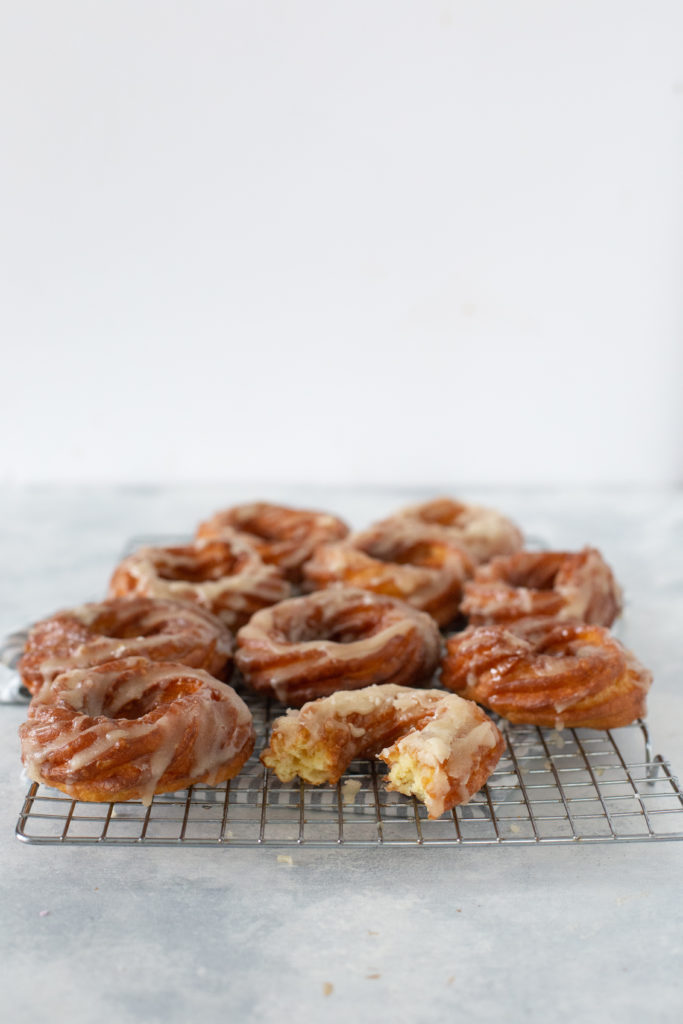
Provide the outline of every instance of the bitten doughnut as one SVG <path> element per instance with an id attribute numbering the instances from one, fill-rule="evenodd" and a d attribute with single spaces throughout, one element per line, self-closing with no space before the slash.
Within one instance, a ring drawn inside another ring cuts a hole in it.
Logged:
<path id="1" fill-rule="evenodd" d="M 155 663 L 142 658 L 129 658 L 89 668 L 67 671 L 39 691 L 29 706 L 28 721 L 19 728 L 23 761 L 30 778 L 83 801 L 119 801 L 137 799 L 149 805 L 154 794 L 182 789 L 199 782 L 214 786 L 236 775 L 250 755 L 255 741 L 251 712 L 234 690 L 203 671 L 172 663 Z"/>
<path id="2" fill-rule="evenodd" d="M 171 661 L 202 669 L 217 677 L 224 676 L 231 659 L 233 645 L 232 634 L 216 617 L 197 605 L 184 602 L 132 596 L 127 598 L 115 598 L 62 611 L 34 625 L 29 632 L 24 652 L 18 667 L 24 684 L 32 694 L 66 670 L 87 667 L 124 657 L 141 656 L 156 661 Z"/>
<path id="3" fill-rule="evenodd" d="M 448 639 L 441 681 L 445 687 L 481 704 L 514 723 L 524 723 L 557 728 L 574 727 L 605 729 L 627 725 L 645 714 L 647 693 L 652 681 L 652 674 L 604 627 L 584 623 L 535 620 L 529 623 L 513 623 L 509 629 L 502 626 L 470 627 Z"/>
<path id="4" fill-rule="evenodd" d="M 411 521 L 443 530 L 444 536 L 457 545 L 465 549 L 476 563 L 488 561 L 495 556 L 511 554 L 521 549 L 523 542 L 522 532 L 513 522 L 494 509 L 465 503 L 446 497 L 441 497 L 419 504 L 407 507 L 383 522 L 390 525 L 397 521 Z"/>
<path id="5" fill-rule="evenodd" d="M 561 619 L 578 619 L 586 622 L 609 626 L 621 610 L 621 593 L 610 568 L 596 549 L 587 547 L 576 553 L 552 551 L 532 552 L 525 551 L 509 556 L 498 557 L 477 569 L 473 578 L 465 586 L 465 596 L 460 608 L 472 624 L 479 625 L 511 622 L 523 618 L 549 617 Z"/>
<path id="6" fill-rule="evenodd" d="M 220 538 L 226 528 L 234 529 L 247 535 L 264 562 L 276 565 L 288 579 L 298 583 L 301 577 L 301 567 L 311 556 L 317 545 L 343 539 L 349 532 L 348 526 L 340 519 L 328 513 L 294 508 L 263 502 L 256 502 L 235 506 L 217 513 L 200 525 L 197 531 L 197 538 Z"/>
<path id="7" fill-rule="evenodd" d="M 419 690 L 389 684 L 372 686 L 353 692 L 340 692 L 307 704 L 299 711 L 290 711 L 274 723 L 269 746 L 261 755 L 261 760 L 285 783 L 297 776 L 314 785 L 337 782 L 353 758 L 377 756 L 389 766 L 388 788 L 417 798 L 425 803 L 430 818 L 437 818 L 456 805 L 467 802 L 484 784 L 494 769 L 504 749 L 504 741 L 497 727 L 477 705 L 438 690 Z"/>
<path id="8" fill-rule="evenodd" d="M 339 689 L 351 690 L 379 682 L 413 683 L 430 677 L 440 661 L 441 643 L 438 627 L 430 617 L 397 600 L 358 589 L 337 586 L 302 597 L 294 598 L 256 613 L 237 635 L 236 663 L 249 685 L 255 690 L 276 696 L 283 703 L 299 705 L 313 698 L 327 695 Z"/>
<path id="9" fill-rule="evenodd" d="M 469 555 L 432 529 L 409 522 L 395 522 L 387 526 L 380 524 L 365 531 L 354 534 L 345 541 L 319 547 L 304 568 L 304 577 L 309 587 L 319 589 L 341 582 L 347 585 L 398 598 L 431 615 L 439 625 L 446 625 L 458 615 L 464 580 L 474 571 Z"/>
<path id="10" fill-rule="evenodd" d="M 123 596 L 134 593 L 149 597 L 186 600 L 200 604 L 221 619 L 229 628 L 236 629 L 247 621 L 255 611 L 290 596 L 291 588 L 274 566 L 265 565 L 249 542 L 234 531 L 224 531 L 220 539 L 207 539 L 183 546 L 169 547 L 144 547 L 124 559 L 115 570 L 109 588 L 110 597 Z"/>

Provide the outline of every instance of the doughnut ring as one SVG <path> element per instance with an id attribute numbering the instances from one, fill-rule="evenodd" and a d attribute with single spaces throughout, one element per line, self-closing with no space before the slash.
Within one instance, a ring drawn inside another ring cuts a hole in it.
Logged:
<path id="1" fill-rule="evenodd" d="M 264 502 L 257 502 L 235 506 L 215 514 L 208 520 L 200 525 L 197 531 L 197 538 L 220 538 L 226 527 L 246 534 L 264 562 L 276 565 L 287 578 L 295 582 L 300 581 L 302 564 L 311 557 L 315 548 L 321 544 L 343 539 L 349 532 L 348 527 L 342 520 L 330 514 L 310 510 L 296 509 Z"/>
<path id="2" fill-rule="evenodd" d="M 482 787 L 493 771 L 504 749 L 504 740 L 492 720 L 475 704 L 439 690 L 419 690 L 388 684 L 350 692 L 338 691 L 331 696 L 308 703 L 299 711 L 291 710 L 274 723 L 269 746 L 261 755 L 261 761 L 285 783 L 297 776 L 312 784 L 336 783 L 354 758 L 377 756 L 389 766 L 388 789 L 416 797 L 426 804 L 429 818 L 437 818 L 458 804 L 465 803 Z"/>
<path id="3" fill-rule="evenodd" d="M 523 546 L 523 536 L 518 527 L 509 519 L 494 509 L 460 502 L 447 497 L 443 497 L 405 508 L 383 522 L 390 524 L 397 520 L 405 520 L 428 526 L 442 528 L 445 537 L 466 550 L 475 563 L 487 562 L 495 556 L 513 554 Z"/>
<path id="4" fill-rule="evenodd" d="M 43 685 L 51 683 L 57 675 L 70 669 L 83 668 L 124 657 L 139 656 L 155 661 L 171 661 L 202 669 L 217 677 L 224 676 L 230 665 L 233 647 L 232 635 L 220 621 L 200 606 L 184 602 L 132 596 L 128 598 L 115 598 L 62 611 L 34 625 L 29 632 L 24 652 L 18 666 L 24 686 L 34 695 Z"/>
<path id="5" fill-rule="evenodd" d="M 311 589 L 320 589 L 338 582 L 398 598 L 429 614 L 442 626 L 453 620 L 459 611 L 464 581 L 474 568 L 468 555 L 438 532 L 406 521 L 402 523 L 380 524 L 353 535 L 343 542 L 321 546 L 315 552 L 313 558 L 303 566 L 305 580 Z"/>
<path id="6" fill-rule="evenodd" d="M 445 687 L 481 704 L 513 723 L 525 723 L 559 729 L 581 727 L 596 729 L 616 728 L 629 724 L 645 714 L 647 693 L 653 676 L 605 627 L 578 622 L 539 621 L 534 622 L 469 628 L 448 638 L 441 682 Z"/>
<path id="7" fill-rule="evenodd" d="M 200 604 L 215 615 L 229 628 L 235 629 L 242 625 L 259 609 L 282 600 L 290 595 L 292 589 L 274 566 L 266 566 L 244 536 L 225 530 L 219 539 L 209 539 L 175 547 L 144 547 L 124 559 L 114 571 L 109 588 L 109 597 L 125 596 L 133 593 L 156 598 L 185 600 Z"/>
<path id="8" fill-rule="evenodd" d="M 587 547 L 579 552 L 533 552 L 523 551 L 513 555 L 497 557 L 488 564 L 478 567 L 472 580 L 466 583 L 461 610 L 475 626 L 510 622 L 524 618 L 549 617 L 563 619 L 576 619 L 609 627 L 621 610 L 621 593 L 610 568 L 596 549 Z"/>
<path id="9" fill-rule="evenodd" d="M 431 676 L 440 661 L 441 638 L 432 618 L 398 600 L 359 589 L 338 586 L 286 601 L 256 613 L 237 635 L 236 663 L 249 685 L 255 690 L 276 696 L 283 703 L 294 705 L 344 689 L 351 690 L 379 682 L 413 683 Z"/>
<path id="10" fill-rule="evenodd" d="M 119 801 L 139 799 L 148 806 L 154 794 L 179 790 L 200 782 L 213 786 L 236 775 L 249 757 L 255 743 L 251 712 L 233 689 L 200 670 L 173 663 L 155 662 L 133 657 L 84 669 L 76 669 L 60 674 L 49 687 L 44 687 L 29 705 L 28 721 L 19 728 L 23 760 L 30 778 L 83 801 Z"/>

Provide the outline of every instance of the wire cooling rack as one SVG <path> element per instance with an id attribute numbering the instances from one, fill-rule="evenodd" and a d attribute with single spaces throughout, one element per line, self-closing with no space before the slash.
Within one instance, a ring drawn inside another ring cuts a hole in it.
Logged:
<path id="1" fill-rule="evenodd" d="M 683 793 L 666 760 L 652 756 L 645 722 L 614 731 L 568 730 L 559 731 L 500 723 L 508 748 L 486 785 L 471 801 L 436 820 L 428 820 L 423 804 L 383 788 L 384 764 L 366 760 L 355 760 L 338 785 L 314 787 L 296 780 L 285 785 L 259 763 L 258 754 L 266 744 L 273 720 L 284 711 L 282 706 L 239 689 L 252 710 L 257 734 L 255 753 L 237 778 L 216 788 L 198 785 L 178 793 L 156 796 L 148 808 L 136 801 L 108 804 L 75 801 L 57 791 L 33 783 L 27 792 L 17 825 L 17 837 L 27 843 L 168 846 L 251 847 L 258 846 L 477 845 L 633 841 L 683 839 Z"/>
<path id="2" fill-rule="evenodd" d="M 53 789 L 34 783 L 29 786 L 16 827 L 17 838 L 27 843 L 214 847 L 307 846 L 502 845 L 683 839 L 683 792 L 666 759 L 652 754 L 647 728 L 643 720 L 619 730 L 597 731 L 584 729 L 557 731 L 496 721 L 505 736 L 506 750 L 488 783 L 470 802 L 431 822 L 421 802 L 386 790 L 382 781 L 387 769 L 382 762 L 355 760 L 337 786 L 314 787 L 297 780 L 285 785 L 262 766 L 257 756 L 267 744 L 273 720 L 285 711 L 282 705 L 253 694 L 236 680 L 234 684 L 251 709 L 257 735 L 254 753 L 237 778 L 216 788 L 198 785 L 180 792 L 155 796 L 150 807 L 135 801 L 107 804 L 75 801 Z M 14 670 L 25 640 L 25 630 L 9 636 L 0 652 L 0 663 Z M 124 556 L 144 544 L 184 543 L 187 537 L 134 537 L 125 545 Z M 0 702 L 28 701 L 15 674 Z"/>

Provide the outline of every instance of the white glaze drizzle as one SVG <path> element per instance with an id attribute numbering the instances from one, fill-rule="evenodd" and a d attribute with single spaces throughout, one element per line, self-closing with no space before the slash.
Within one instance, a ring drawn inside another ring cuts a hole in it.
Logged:
<path id="1" fill-rule="evenodd" d="M 477 505 L 462 503 L 449 498 L 443 498 L 405 508 L 393 518 L 405 518 L 436 527 L 444 532 L 453 542 L 466 548 L 473 559 L 478 562 L 485 562 L 497 555 L 512 554 L 521 548 L 523 541 L 521 531 L 512 521 L 494 509 Z M 423 517 L 429 515 L 429 510 L 433 509 L 442 504 L 446 518 L 451 517 L 451 522 L 442 523 Z"/>
<path id="2" fill-rule="evenodd" d="M 253 602 L 271 604 L 289 597 L 291 588 L 274 567 L 264 564 L 247 542 L 235 534 L 230 537 L 229 545 L 234 555 L 247 555 L 247 561 L 239 572 L 197 582 L 191 580 L 162 578 L 160 571 L 164 565 L 171 566 L 180 575 L 190 560 L 187 556 L 174 555 L 170 549 L 148 547 L 140 549 L 121 563 L 119 570 L 124 570 L 136 581 L 135 592 L 151 597 L 195 600 L 230 624 L 236 615 L 253 611 Z M 202 548 L 214 542 L 211 538 L 196 541 L 194 547 L 199 554 Z"/>
<path id="3" fill-rule="evenodd" d="M 40 661 L 39 670 L 44 682 L 50 681 L 62 672 L 78 668 L 82 668 L 125 657 L 139 656 L 161 661 L 157 651 L 161 651 L 164 659 L 169 661 L 168 646 L 173 643 L 173 659 L 183 661 L 183 655 L 202 647 L 207 651 L 214 649 L 220 658 L 230 658 L 233 646 L 232 638 L 224 626 L 214 619 L 206 610 L 186 602 L 126 598 L 121 600 L 121 608 L 112 612 L 112 602 L 84 604 L 58 614 L 76 621 L 93 631 L 93 636 L 63 655 L 50 654 Z M 134 617 L 140 636 L 121 638 L 98 633 L 96 628 L 97 620 L 104 615 L 117 615 L 117 610 L 123 622 Z"/>
<path id="4" fill-rule="evenodd" d="M 372 658 L 396 637 L 405 637 L 418 629 L 424 648 L 424 660 L 429 663 L 438 656 L 440 641 L 438 630 L 431 618 L 411 607 L 369 592 L 337 585 L 301 598 L 295 598 L 276 606 L 259 611 L 239 632 L 237 662 L 248 677 L 250 669 L 250 647 L 255 651 L 255 661 L 267 656 L 267 677 L 278 698 L 286 702 L 289 684 L 302 675 L 302 661 L 310 668 L 326 663 L 330 665 Z M 373 631 L 366 630 L 361 639 L 344 642 L 322 639 L 305 640 L 305 635 L 311 631 L 309 621 L 312 609 L 322 612 L 323 620 L 316 628 L 323 632 L 342 615 L 346 615 L 343 623 L 352 634 L 357 623 L 352 614 L 354 604 L 363 608 L 376 607 L 385 615 L 385 624 Z M 293 661 L 288 658 L 294 644 L 301 658 Z M 279 633 L 287 633 L 286 639 L 278 639 Z"/>
<path id="5" fill-rule="evenodd" d="M 191 775 L 209 782 L 219 774 L 221 768 L 238 754 L 252 734 L 251 715 L 241 698 L 229 687 L 219 683 L 206 673 L 183 666 L 129 659 L 110 671 L 75 670 L 58 677 L 52 687 L 47 686 L 34 698 L 35 706 L 44 705 L 43 715 L 38 711 L 35 728 L 30 720 L 22 729 L 22 756 L 30 778 L 50 784 L 49 771 L 40 770 L 68 754 L 70 775 L 74 776 L 95 765 L 113 749 L 132 745 L 138 740 L 153 737 L 153 748 L 136 759 L 140 777 L 137 785 L 142 801 L 149 803 L 159 783 L 172 761 L 189 728 L 196 730 L 192 751 Z M 157 707 L 163 687 L 175 683 L 180 676 L 197 684 L 193 692 L 164 704 L 161 716 L 146 714 L 137 719 L 117 719 L 116 713 L 135 700 Z M 50 706 L 70 710 L 74 714 L 60 718 L 60 729 L 48 740 Z M 77 741 L 81 745 L 85 741 L 81 749 L 69 752 L 69 747 Z"/>

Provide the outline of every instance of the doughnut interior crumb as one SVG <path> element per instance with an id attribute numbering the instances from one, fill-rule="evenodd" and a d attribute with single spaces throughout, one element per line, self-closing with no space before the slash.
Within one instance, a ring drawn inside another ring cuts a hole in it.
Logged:
<path id="1" fill-rule="evenodd" d="M 388 780 L 392 789 L 408 796 L 414 796 L 421 801 L 427 803 L 429 798 L 427 794 L 434 777 L 434 766 L 420 764 L 416 758 L 406 751 L 399 754 L 392 762 L 388 776 Z"/>
<path id="2" fill-rule="evenodd" d="M 321 784 L 329 780 L 330 762 L 327 753 L 322 746 L 314 746 L 310 749 L 293 747 L 289 750 L 278 752 L 277 758 L 272 756 L 263 758 L 265 764 L 274 770 L 279 780 L 287 783 L 297 776 L 306 782 L 316 785 Z"/>

